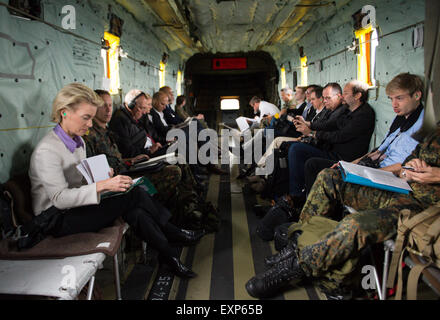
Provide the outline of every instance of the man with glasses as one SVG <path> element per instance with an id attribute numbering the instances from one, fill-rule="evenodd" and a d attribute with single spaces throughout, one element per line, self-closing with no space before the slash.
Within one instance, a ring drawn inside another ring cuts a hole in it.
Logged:
<path id="1" fill-rule="evenodd" d="M 314 157 L 319 157 L 337 161 L 341 160 L 352 161 L 368 151 L 370 141 L 375 125 L 375 112 L 368 103 L 368 86 L 360 81 L 354 80 L 346 84 L 343 91 L 343 98 L 348 107 L 343 110 L 339 116 L 327 122 L 326 127 L 318 131 L 313 130 L 310 134 L 312 138 L 316 139 L 320 144 L 319 148 L 310 144 L 297 142 L 292 144 L 289 148 L 288 158 L 289 162 L 289 180 L 290 186 L 289 195 L 284 199 L 292 206 L 301 208 L 305 200 L 305 183 L 304 166 L 306 161 Z"/>
<path id="2" fill-rule="evenodd" d="M 396 116 L 393 121 L 386 137 L 379 147 L 365 155 L 353 161 L 353 163 L 378 167 L 388 171 L 395 171 L 416 146 L 417 141 L 412 138 L 412 134 L 418 131 L 422 124 L 424 115 L 423 105 L 421 101 L 424 88 L 422 79 L 416 75 L 406 73 L 402 73 L 391 80 L 387 86 L 386 90 Z M 319 158 L 310 158 L 305 165 L 306 187 L 307 194 L 311 188 L 318 174 L 322 169 L 332 167 L 337 161 Z"/>
<path id="3" fill-rule="evenodd" d="M 329 83 L 324 87 L 322 96 L 324 105 L 326 110 L 328 110 L 328 113 L 318 121 L 307 121 L 301 118 L 297 119 L 296 121 L 297 130 L 307 137 L 312 131 L 316 131 L 321 130 L 326 127 L 327 123 L 338 117 L 343 110 L 341 107 L 343 105 L 342 90 L 339 84 L 335 83 Z"/>

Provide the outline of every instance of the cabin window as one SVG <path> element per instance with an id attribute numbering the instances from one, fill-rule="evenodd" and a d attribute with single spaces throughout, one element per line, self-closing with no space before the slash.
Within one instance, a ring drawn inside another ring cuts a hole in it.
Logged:
<path id="1" fill-rule="evenodd" d="M 240 108 L 239 101 L 239 97 L 237 96 L 228 97 L 230 96 L 226 97 L 221 97 L 221 110 L 239 110 Z"/>
<path id="2" fill-rule="evenodd" d="M 102 55 L 104 62 L 104 78 L 107 83 L 102 86 L 109 91 L 113 95 L 119 93 L 120 84 L 119 71 L 119 50 L 120 38 L 108 32 L 105 32 L 104 35 L 105 46 L 109 48 L 106 50 L 102 49 Z"/>
<path id="3" fill-rule="evenodd" d="M 183 95 L 182 94 L 182 71 L 178 70 L 177 75 L 177 79 L 176 88 L 177 96 Z"/>
<path id="4" fill-rule="evenodd" d="M 357 78 L 358 80 L 368 84 L 371 87 L 375 86 L 375 80 L 374 76 L 375 72 L 375 60 L 376 48 L 378 45 L 378 38 L 376 29 L 370 25 L 366 28 L 362 28 L 355 31 L 355 35 L 358 46 L 357 53 Z"/>
<path id="5" fill-rule="evenodd" d="M 165 80 L 166 68 L 166 64 L 162 61 L 160 62 L 159 77 L 159 86 L 160 88 L 164 86 L 165 86 Z"/>
<path id="6" fill-rule="evenodd" d="M 284 66 L 282 66 L 280 70 L 281 76 L 281 87 L 284 88 L 286 87 L 286 71 Z"/>
<path id="7" fill-rule="evenodd" d="M 307 66 L 307 56 L 304 56 L 300 58 L 301 74 L 301 86 L 306 86 L 308 85 L 307 72 L 308 67 Z"/>

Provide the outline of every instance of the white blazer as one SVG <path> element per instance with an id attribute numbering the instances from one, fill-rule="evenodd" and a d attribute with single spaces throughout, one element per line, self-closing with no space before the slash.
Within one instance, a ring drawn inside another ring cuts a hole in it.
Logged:
<path id="1" fill-rule="evenodd" d="M 52 129 L 49 131 L 37 145 L 32 154 L 30 162 L 29 175 L 31 183 L 32 206 L 35 215 L 39 215 L 43 211 L 54 205 L 57 209 L 65 209 L 82 206 L 96 204 L 100 203 L 100 198 L 96 190 L 96 183 L 87 185 L 81 173 L 77 170 L 76 166 L 81 160 L 86 158 L 86 152 L 84 147 L 76 148 L 74 153 L 70 152 L 65 145 Z"/>

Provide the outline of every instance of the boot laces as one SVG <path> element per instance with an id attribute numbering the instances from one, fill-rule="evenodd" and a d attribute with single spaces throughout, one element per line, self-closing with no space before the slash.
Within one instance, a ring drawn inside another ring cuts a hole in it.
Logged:
<path id="1" fill-rule="evenodd" d="M 264 281 L 263 282 L 265 288 L 276 286 L 290 281 L 295 274 L 292 270 L 293 262 L 295 257 L 292 257 L 287 259 L 283 260 L 278 263 L 273 267 L 266 271 L 263 277 Z"/>

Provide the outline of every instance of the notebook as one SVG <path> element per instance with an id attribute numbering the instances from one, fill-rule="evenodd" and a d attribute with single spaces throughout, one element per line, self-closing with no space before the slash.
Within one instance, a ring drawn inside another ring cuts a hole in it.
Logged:
<path id="1" fill-rule="evenodd" d="M 339 166 L 344 181 L 352 183 L 389 191 L 400 193 L 407 194 L 412 190 L 407 181 L 396 176 L 391 172 L 382 170 L 359 165 L 343 161 L 339 161 Z"/>
<path id="2" fill-rule="evenodd" d="M 96 156 L 90 157 L 83 160 L 77 165 L 77 168 L 82 174 L 85 178 L 88 184 L 94 183 L 111 178 L 110 173 L 111 170 L 106 157 L 104 154 L 101 154 Z M 143 188 L 151 195 L 155 194 L 157 192 L 153 185 L 147 178 L 141 177 L 142 178 L 133 179 L 133 184 L 124 192 L 106 192 L 101 194 L 101 199 L 123 194 L 128 192 L 137 186 L 141 186 Z"/>

